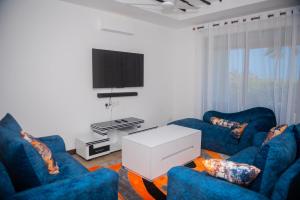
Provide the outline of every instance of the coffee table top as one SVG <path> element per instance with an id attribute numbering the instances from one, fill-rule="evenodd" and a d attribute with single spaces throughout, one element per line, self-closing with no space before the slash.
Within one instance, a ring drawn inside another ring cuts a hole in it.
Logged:
<path id="1" fill-rule="evenodd" d="M 123 139 L 126 139 L 136 143 L 150 147 L 154 147 L 163 144 L 176 140 L 180 138 L 188 136 L 193 134 L 197 134 L 201 133 L 201 131 L 196 129 L 187 128 L 182 126 L 174 125 L 167 125 L 169 126 L 165 126 L 141 132 L 142 133 L 133 134 L 128 136 L 124 136 Z"/>

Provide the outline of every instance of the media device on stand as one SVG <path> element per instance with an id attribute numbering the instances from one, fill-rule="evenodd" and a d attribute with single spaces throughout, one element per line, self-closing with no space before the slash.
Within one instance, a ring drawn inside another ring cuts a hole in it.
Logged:
<path id="1" fill-rule="evenodd" d="M 91 124 L 91 133 L 78 138 L 77 137 L 75 145 L 76 147 L 76 153 L 85 159 L 88 160 L 120 150 L 122 145 L 122 137 L 125 136 L 147 130 L 152 129 L 158 126 L 150 126 L 144 124 L 144 120 L 132 117 L 127 118 L 97 123 Z"/>

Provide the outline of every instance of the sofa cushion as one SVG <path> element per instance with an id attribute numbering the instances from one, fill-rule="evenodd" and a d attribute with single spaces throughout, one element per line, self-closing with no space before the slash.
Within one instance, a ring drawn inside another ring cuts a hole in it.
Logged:
<path id="1" fill-rule="evenodd" d="M 14 188 L 12 184 L 9 176 L 4 165 L 0 162 L 0 197 L 5 198 L 10 196 L 14 194 L 15 192 Z"/>
<path id="2" fill-rule="evenodd" d="M 201 146 L 201 148 L 210 150 L 225 154 L 231 155 L 236 152 L 238 152 L 240 147 L 237 145 L 244 142 L 244 139 L 247 139 L 247 135 L 243 136 L 240 141 L 239 141 L 231 136 L 230 129 L 218 126 L 216 126 L 198 119 L 192 118 L 185 118 L 187 119 L 178 120 L 171 123 L 171 124 L 175 124 L 181 126 L 187 127 L 200 130 L 202 131 Z"/>
<path id="3" fill-rule="evenodd" d="M 47 169 L 43 161 L 36 150 L 26 141 L 22 139 L 20 135 L 13 131 L 4 127 L 0 127 L 0 154 L 2 161 L 6 167 L 16 190 L 19 191 L 38 186 L 44 182 L 43 178 L 43 174 L 48 174 Z"/>
<path id="4" fill-rule="evenodd" d="M 83 174 L 88 173 L 88 170 L 83 166 L 68 153 L 66 152 L 61 152 L 59 153 L 54 153 L 55 158 L 56 160 L 59 164 L 60 169 L 60 173 L 58 175 L 52 176 L 48 176 L 48 183 L 50 183 L 55 182 L 59 180 L 63 180 L 68 178 L 72 178 Z"/>
<path id="5" fill-rule="evenodd" d="M 39 154 L 44 161 L 44 162 L 47 167 L 49 174 L 53 174 L 52 175 L 60 173 L 59 172 L 59 168 L 56 161 L 55 161 L 51 151 L 44 143 L 39 140 L 35 138 L 31 135 L 24 131 L 21 132 L 21 137 L 25 140 L 30 143 Z"/>
<path id="6" fill-rule="evenodd" d="M 275 184 L 282 172 L 288 168 L 295 159 L 296 155 L 296 144 L 293 129 L 293 125 L 285 130 L 285 132 L 277 136 L 267 143 L 260 148 L 256 156 L 253 164 L 257 167 L 262 170 L 262 172 L 255 181 L 251 184 L 250 188 L 266 196 L 270 196 L 272 190 Z"/>
<path id="7" fill-rule="evenodd" d="M 255 134 L 253 138 L 252 145 L 257 147 L 261 147 L 263 142 L 264 142 L 266 137 L 267 137 L 268 133 L 269 132 L 259 132 Z"/>
<path id="8" fill-rule="evenodd" d="M 260 172 L 261 170 L 257 168 L 254 166 L 242 163 L 238 163 L 226 160 L 218 159 L 209 159 L 203 161 L 204 166 L 207 173 L 213 176 L 227 180 L 227 181 L 241 185 L 247 185 L 253 181 L 257 176 Z"/>
<path id="9" fill-rule="evenodd" d="M 288 196 L 291 196 L 292 197 L 292 195 L 298 194 L 298 198 L 299 197 L 300 191 L 299 192 L 300 180 L 300 159 L 298 159 L 281 175 L 274 188 L 272 195 L 272 200 L 290 199 L 294 199 L 293 198 L 288 198 Z"/>
<path id="10" fill-rule="evenodd" d="M 282 124 L 284 125 L 279 125 L 275 127 L 274 127 L 269 131 L 267 136 L 264 141 L 262 145 L 264 145 L 277 136 L 281 134 L 285 131 L 288 126 L 287 124 Z"/>
<path id="11" fill-rule="evenodd" d="M 0 122 L 0 126 L 5 127 L 16 132 L 16 133 L 20 133 L 20 132 L 22 129 L 18 122 L 15 119 L 11 114 L 7 113 Z"/>
<path id="12" fill-rule="evenodd" d="M 251 146 L 244 149 L 236 154 L 232 156 L 227 160 L 240 163 L 245 163 L 251 165 L 253 165 L 255 157 L 258 152 L 259 148 L 255 146 Z"/>
<path id="13" fill-rule="evenodd" d="M 246 123 L 241 123 L 224 119 L 216 117 L 211 117 L 210 121 L 211 123 L 211 124 L 227 128 L 231 129 L 231 133 L 234 138 L 239 139 L 242 135 L 244 131 L 244 130 L 248 124 Z"/>

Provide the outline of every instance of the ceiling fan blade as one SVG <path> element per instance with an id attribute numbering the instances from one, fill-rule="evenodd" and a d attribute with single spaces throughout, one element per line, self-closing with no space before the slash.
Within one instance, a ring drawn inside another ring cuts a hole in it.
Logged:
<path id="1" fill-rule="evenodd" d="M 141 3 L 142 4 L 152 4 L 156 2 L 155 0 L 153 3 L 153 0 L 114 0 L 121 3 L 130 4 L 136 4 L 134 3 L 139 4 Z M 157 3 L 158 5 L 158 2 Z"/>
<path id="2" fill-rule="evenodd" d="M 199 0 L 202 2 L 208 5 L 212 5 L 210 4 L 212 3 L 206 0 Z"/>
<path id="3" fill-rule="evenodd" d="M 149 4 L 137 3 L 133 3 L 129 5 L 140 6 L 160 6 L 162 5 L 156 4 Z"/>
<path id="4" fill-rule="evenodd" d="M 187 5 L 191 7 L 196 7 L 188 1 L 186 0 L 180 0 L 181 2 L 186 4 Z"/>

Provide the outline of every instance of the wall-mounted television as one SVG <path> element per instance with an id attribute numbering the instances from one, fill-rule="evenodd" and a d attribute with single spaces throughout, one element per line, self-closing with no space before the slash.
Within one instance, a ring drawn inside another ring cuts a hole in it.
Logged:
<path id="1" fill-rule="evenodd" d="M 143 87 L 144 83 L 144 56 L 143 54 L 124 52 L 107 50 L 97 49 L 92 49 L 92 57 L 93 79 L 93 88 L 112 88 L 135 87 Z"/>

